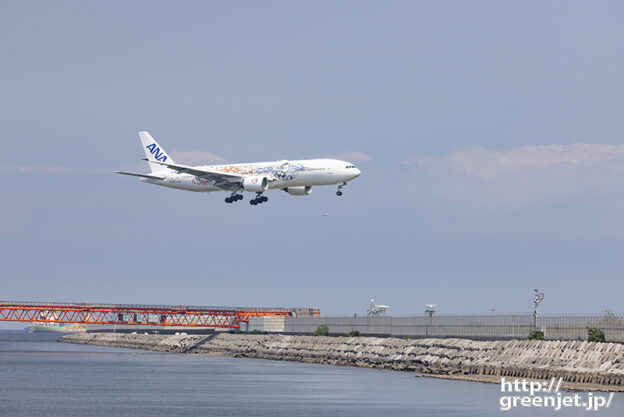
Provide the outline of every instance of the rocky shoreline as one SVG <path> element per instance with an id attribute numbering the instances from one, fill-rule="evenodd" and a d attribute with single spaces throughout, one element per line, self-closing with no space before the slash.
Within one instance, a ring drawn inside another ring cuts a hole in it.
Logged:
<path id="1" fill-rule="evenodd" d="M 231 334 L 219 333 L 211 335 L 174 335 L 107 333 L 88 333 L 63 336 L 58 340 L 65 343 L 84 344 L 170 352 L 255 358 L 418 372 L 418 376 L 426 376 L 473 381 L 500 383 L 500 378 L 547 380 L 551 378 L 563 378 L 562 388 L 581 390 L 624 391 L 624 345 L 617 343 L 599 343 L 580 341 L 534 341 L 522 340 L 500 341 L 477 341 L 465 339 L 414 339 L 362 337 L 322 337 L 306 336 Z"/>

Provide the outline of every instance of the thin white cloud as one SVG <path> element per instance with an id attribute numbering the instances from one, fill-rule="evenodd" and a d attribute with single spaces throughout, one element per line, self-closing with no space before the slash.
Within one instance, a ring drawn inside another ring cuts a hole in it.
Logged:
<path id="1" fill-rule="evenodd" d="M 362 152 L 354 151 L 348 151 L 342 153 L 338 155 L 330 155 L 326 157 L 330 158 L 344 160 L 349 162 L 356 163 L 362 163 L 371 160 L 370 156 Z"/>
<path id="2" fill-rule="evenodd" d="M 624 224 L 619 213 L 624 209 L 624 145 L 584 144 L 526 146 L 499 151 L 475 147 L 454 151 L 446 155 L 417 158 L 405 161 L 413 169 L 404 186 L 419 197 L 413 203 L 438 218 L 437 227 L 475 232 L 486 230 L 511 231 L 515 234 L 530 233 L 541 233 L 546 230 L 560 234 L 594 234 L 624 237 Z"/>
<path id="3" fill-rule="evenodd" d="M 4 166 L 0 166 L 0 171 L 6 172 L 27 173 L 63 174 L 102 174 L 107 172 L 105 170 L 95 169 L 86 169 L 71 167 L 63 165 L 24 165 Z"/>
<path id="4" fill-rule="evenodd" d="M 0 166 L 0 172 L 31 173 L 56 174 L 56 175 L 65 174 L 108 174 L 115 170 L 99 169 L 85 169 L 62 165 L 31 164 L 33 165 L 22 165 Z M 199 151 L 174 151 L 169 154 L 175 162 L 187 165 L 207 165 L 228 163 L 227 159 L 221 156 L 207 152 Z M 118 170 L 134 172 L 148 172 L 149 168 L 147 162 L 138 160 L 136 162 L 122 165 Z"/>
<path id="5" fill-rule="evenodd" d="M 215 165 L 228 163 L 228 160 L 222 156 L 202 151 L 173 151 L 168 154 L 177 163 L 185 165 L 197 166 L 200 165 Z M 120 167 L 119 170 L 124 171 L 141 173 L 145 173 L 149 172 L 149 167 L 147 161 L 137 160 L 136 162 L 129 164 L 125 164 Z"/>
<path id="6" fill-rule="evenodd" d="M 170 153 L 171 158 L 173 158 L 175 162 L 187 165 L 202 165 L 223 164 L 228 163 L 228 160 L 222 156 L 203 151 L 174 151 Z"/>
<path id="7" fill-rule="evenodd" d="M 479 178 L 492 178 L 509 173 L 536 170 L 561 169 L 566 172 L 572 173 L 580 169 L 598 165 L 611 161 L 624 160 L 624 145 L 578 144 L 568 145 L 529 145 L 504 151 L 493 151 L 477 146 L 462 150 L 458 150 L 441 157 L 434 157 L 418 158 L 406 161 L 410 163 L 415 163 L 430 170 L 438 171 L 451 170 Z"/>
<path id="8" fill-rule="evenodd" d="M 483 208 L 504 206 L 511 208 L 523 206 L 539 201 L 575 197 L 589 197 L 619 189 L 624 173 L 624 145 L 573 144 L 569 145 L 550 145 L 526 146 L 503 151 L 493 151 L 478 147 L 454 151 L 444 156 L 420 158 L 408 161 L 416 166 L 416 173 L 427 176 L 437 188 L 437 194 L 476 204 Z"/>

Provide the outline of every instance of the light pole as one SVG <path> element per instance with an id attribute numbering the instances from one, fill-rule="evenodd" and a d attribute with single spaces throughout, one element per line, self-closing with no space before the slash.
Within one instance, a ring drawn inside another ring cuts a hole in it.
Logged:
<path id="1" fill-rule="evenodd" d="M 534 306 L 533 323 L 533 330 L 537 330 L 537 322 L 538 308 L 539 304 L 543 301 L 544 297 L 544 293 L 540 293 L 538 289 L 534 289 L 535 294 L 534 295 L 534 302 L 535 308 Z"/>
<path id="2" fill-rule="evenodd" d="M 429 316 L 429 323 L 426 327 L 426 335 L 428 338 L 429 334 L 429 330 L 432 325 L 432 319 L 433 315 L 435 312 L 435 308 L 438 304 L 426 304 L 427 309 L 425 310 L 425 314 Z"/>

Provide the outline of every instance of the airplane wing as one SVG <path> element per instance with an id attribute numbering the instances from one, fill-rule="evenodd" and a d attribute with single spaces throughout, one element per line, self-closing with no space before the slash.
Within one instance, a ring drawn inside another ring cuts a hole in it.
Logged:
<path id="1" fill-rule="evenodd" d="M 165 178 L 157 175 L 149 174 L 130 173 L 128 172 L 119 171 L 115 171 L 115 173 L 126 175 L 139 177 L 151 179 L 157 179 L 161 180 Z"/>
<path id="2" fill-rule="evenodd" d="M 226 173 L 218 171 L 214 171 L 206 170 L 179 164 L 170 164 L 165 162 L 149 161 L 151 163 L 163 165 L 180 173 L 187 173 L 200 178 L 213 182 L 215 186 L 227 190 L 238 189 L 244 177 L 243 175 L 232 173 Z M 143 160 L 147 160 L 145 157 Z"/>

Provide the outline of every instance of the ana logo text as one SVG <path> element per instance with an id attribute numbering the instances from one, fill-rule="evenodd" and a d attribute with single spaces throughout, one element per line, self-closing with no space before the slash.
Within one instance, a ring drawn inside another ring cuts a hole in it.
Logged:
<path id="1" fill-rule="evenodd" d="M 154 157 L 157 161 L 163 162 L 167 160 L 167 156 L 157 147 L 155 143 L 152 144 L 146 147 Z"/>

